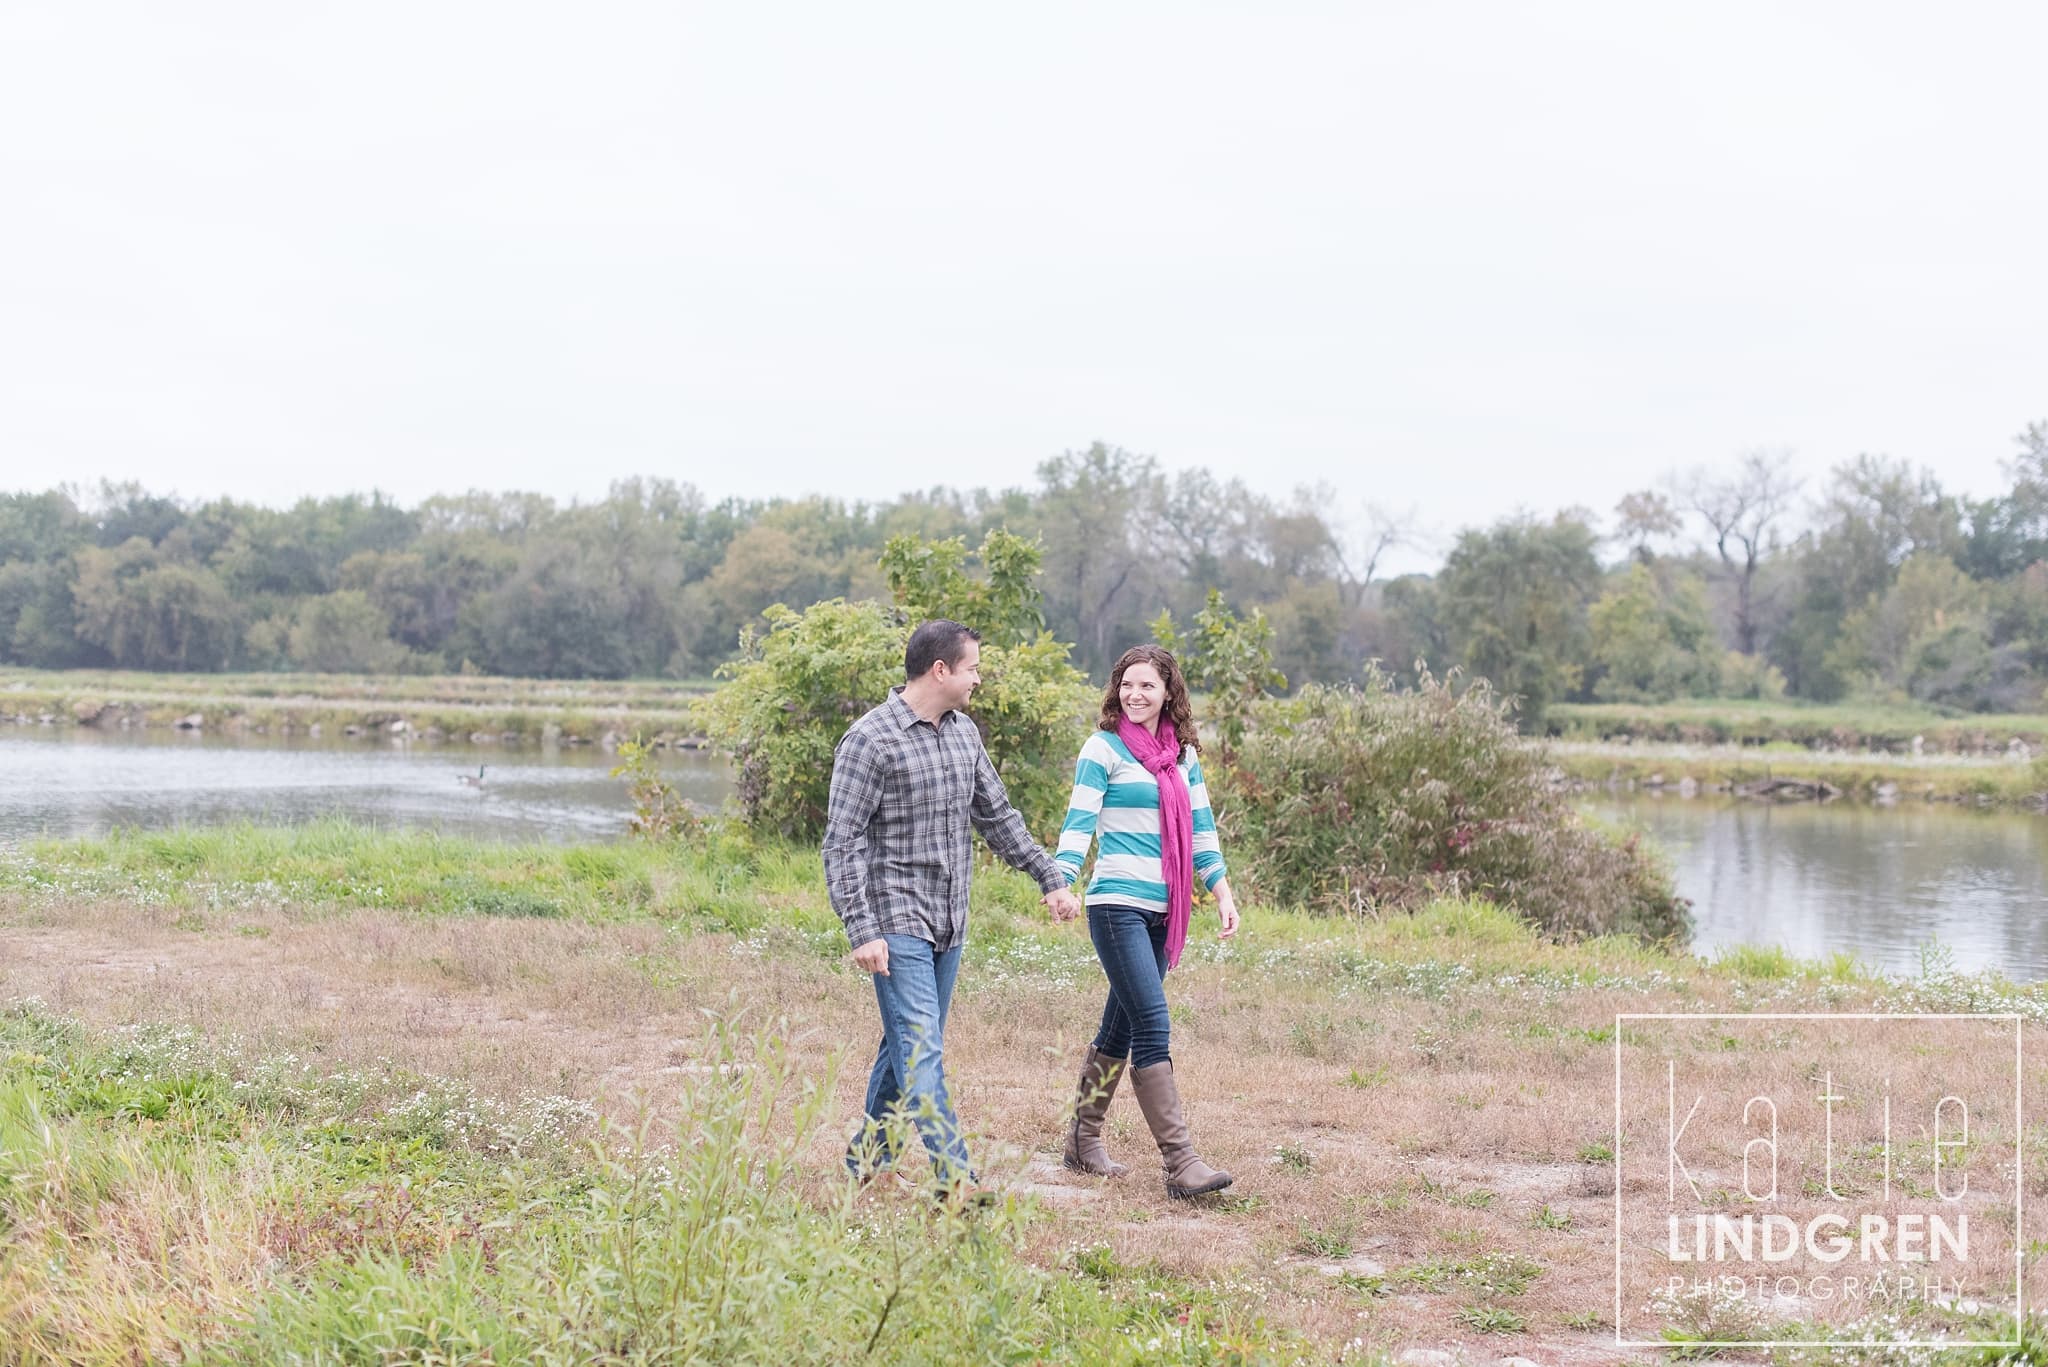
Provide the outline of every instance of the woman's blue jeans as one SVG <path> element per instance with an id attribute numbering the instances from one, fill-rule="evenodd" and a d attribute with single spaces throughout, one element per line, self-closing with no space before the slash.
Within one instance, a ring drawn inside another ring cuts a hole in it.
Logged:
<path id="1" fill-rule="evenodd" d="M 1114 1059 L 1128 1058 L 1133 1069 L 1168 1061 L 1170 1018 L 1162 983 L 1166 970 L 1166 918 L 1164 912 L 1148 912 L 1128 905 L 1090 905 L 1087 910 L 1089 933 L 1110 986 L 1095 1044 L 1096 1050 Z"/>
<path id="2" fill-rule="evenodd" d="M 865 1119 L 845 1158 L 852 1174 L 893 1166 L 897 1158 L 896 1143 L 904 1118 L 914 1124 L 928 1150 L 939 1185 L 974 1180 L 965 1141 L 950 1100 L 944 1074 L 944 1030 L 961 954 L 960 944 L 938 952 L 931 943 L 912 935 L 884 934 L 889 947 L 889 974 L 872 976 L 883 1028 L 865 1099 Z"/>

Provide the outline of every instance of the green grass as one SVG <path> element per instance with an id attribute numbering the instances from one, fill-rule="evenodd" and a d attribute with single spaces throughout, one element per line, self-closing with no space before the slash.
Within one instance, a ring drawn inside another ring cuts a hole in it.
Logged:
<path id="1" fill-rule="evenodd" d="M 320 1076 L 294 1059 L 246 1060 L 209 1053 L 188 1035 L 161 1030 L 97 1036 L 30 1006 L 0 1010 L 0 1337 L 11 1360 L 91 1364 L 167 1360 L 249 1365 L 282 1362 L 716 1362 L 1126 1360 L 1133 1341 L 1147 1344 L 1145 1362 L 1208 1363 L 1293 1360 L 1299 1349 L 1246 1307 L 1157 1271 L 1080 1258 L 1081 1279 L 1031 1265 L 1018 1249 L 1038 1213 L 1025 1205 L 966 1215 L 916 1203 L 860 1203 L 838 1182 L 806 1183 L 801 1163 L 831 1093 L 800 1077 L 778 1044 L 714 1026 L 704 1053 L 740 1066 L 689 1091 L 679 1129 L 659 1144 L 535 1102 L 545 1121 L 515 1144 L 445 1084 L 412 1077 Z"/>
<path id="2" fill-rule="evenodd" d="M 116 897 L 175 908 L 226 909 L 258 904 L 297 908 L 382 907 L 433 915 L 570 916 L 602 920 L 650 918 L 745 934 L 770 922 L 800 934 L 838 932 L 838 921 L 811 894 L 823 887 L 816 851 L 725 836 L 693 848 L 632 842 L 585 846 L 505 845 L 416 831 L 381 831 L 335 820 L 286 829 L 243 825 L 118 833 L 91 840 L 37 842 L 0 860 L 0 891 L 91 897 Z"/>
<path id="3" fill-rule="evenodd" d="M 1863 703 L 1818 704 L 1789 700 L 1732 700 L 1700 699 L 1657 704 L 1553 704 L 1545 713 L 1550 734 L 1568 739 L 1593 740 L 1629 735 L 1637 739 L 1698 743 L 1760 744 L 1771 741 L 1904 750 L 1918 734 L 1926 751 L 1978 752 L 1986 747 L 2001 749 L 2015 736 L 2038 748 L 2048 741 L 2048 714 L 1954 714 L 1923 708 Z"/>
<path id="4" fill-rule="evenodd" d="M 1433 1258 L 1396 1270 L 1388 1275 L 1389 1286 L 1425 1294 L 1474 1293 L 1487 1298 L 1510 1298 L 1522 1295 L 1542 1271 L 1542 1266 L 1530 1258 L 1501 1254 L 1487 1254 L 1465 1259 Z"/>
<path id="5" fill-rule="evenodd" d="M 492 739 L 596 741 L 608 733 L 670 739 L 697 733 L 691 707 L 709 690 L 710 681 L 563 681 L 464 676 L 369 676 L 301 674 L 177 674 L 122 671 L 47 671 L 0 668 L 0 716 L 50 717 L 55 723 L 168 727 L 196 712 L 207 730 L 260 734 L 311 734 L 340 737 L 353 727 L 364 736 L 389 735 L 393 723 L 402 721 L 410 732 L 459 741 L 478 735 Z"/>
<path id="6" fill-rule="evenodd" d="M 1674 792 L 1687 777 L 1707 793 L 1724 792 L 1774 777 L 1824 782 L 1838 789 L 1846 800 L 1869 801 L 1886 792 L 1896 801 L 1969 802 L 2000 806 L 2037 805 L 2048 788 L 2048 760 L 2017 761 L 1998 756 L 1935 756 L 1926 760 L 1864 752 L 1816 752 L 1776 743 L 1761 748 L 1651 744 L 1621 746 L 1603 742 L 1550 742 L 1549 757 L 1566 775 L 1584 784 L 1633 783 L 1643 786 L 1661 775 L 1663 790 Z"/>
<path id="7" fill-rule="evenodd" d="M 1471 1305 L 1460 1308 L 1454 1315 L 1455 1321 L 1480 1333 L 1500 1333 L 1509 1334 L 1522 1332 L 1527 1324 L 1526 1315 L 1500 1306 Z"/>
<path id="8" fill-rule="evenodd" d="M 1339 1261 L 1351 1257 L 1354 1251 L 1357 1234 L 1355 1220 L 1345 1219 L 1327 1227 L 1317 1228 L 1305 1223 L 1298 1225 L 1294 1251 L 1316 1258 Z"/>
<path id="9" fill-rule="evenodd" d="M 606 921 L 645 919 L 693 928 L 793 937 L 830 956 L 845 952 L 844 935 L 824 896 L 822 867 L 816 846 L 761 839 L 722 825 L 700 845 L 630 841 L 577 846 L 519 845 L 418 831 L 391 831 L 332 821 L 289 827 L 232 826 L 123 832 L 87 839 L 35 842 L 0 854 L 0 893 L 39 902 L 117 899 L 130 904 L 224 916 L 246 906 L 313 914 L 368 906 L 427 916 L 545 915 Z M 1516 915 L 1477 898 L 1439 900 L 1412 912 L 1359 922 L 1283 908 L 1255 908 L 1256 936 L 1265 967 L 1438 998 L 1487 977 L 1507 975 L 1560 987 L 1701 967 L 1692 957 L 1617 935 L 1566 945 L 1546 944 Z M 972 889 L 975 943 L 986 967 L 1043 953 L 1050 943 L 1038 890 L 1030 880 L 983 855 Z M 1191 937 L 1186 954 L 1194 962 L 1222 960 L 1244 949 Z"/>

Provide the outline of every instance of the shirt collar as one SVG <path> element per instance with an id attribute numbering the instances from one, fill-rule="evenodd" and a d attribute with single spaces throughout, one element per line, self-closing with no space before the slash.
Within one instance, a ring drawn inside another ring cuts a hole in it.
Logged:
<path id="1" fill-rule="evenodd" d="M 889 703 L 892 709 L 892 717 L 899 730 L 908 730 L 922 720 L 911 706 L 903 699 L 904 685 L 892 686 L 889 692 Z"/>
<path id="2" fill-rule="evenodd" d="M 889 701 L 894 710 L 892 714 L 894 720 L 900 730 L 907 730 L 924 721 L 903 698 L 904 685 L 893 685 L 889 692 Z M 957 709 L 953 709 L 941 715 L 940 722 L 946 722 L 949 717 L 957 715 L 966 716 Z M 934 731 L 942 728 L 936 723 L 932 723 Z"/>

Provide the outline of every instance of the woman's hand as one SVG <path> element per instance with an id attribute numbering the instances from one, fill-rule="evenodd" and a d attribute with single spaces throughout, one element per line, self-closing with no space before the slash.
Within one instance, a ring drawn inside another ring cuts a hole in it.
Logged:
<path id="1" fill-rule="evenodd" d="M 1234 897 L 1226 880 L 1219 880 L 1215 891 L 1221 923 L 1218 939 L 1227 940 L 1236 933 L 1239 923 L 1239 917 L 1234 902 Z"/>

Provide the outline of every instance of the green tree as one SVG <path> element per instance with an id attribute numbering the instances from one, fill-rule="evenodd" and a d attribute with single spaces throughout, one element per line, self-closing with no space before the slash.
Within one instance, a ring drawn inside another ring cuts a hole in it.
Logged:
<path id="1" fill-rule="evenodd" d="M 1593 663 L 1599 673 L 1592 692 L 1602 700 L 1635 702 L 1664 701 L 1676 698 L 1714 696 L 1720 681 L 1721 653 L 1699 585 L 1688 576 L 1670 575 L 1661 577 L 1638 560 L 1593 604 L 1589 612 Z"/>
<path id="2" fill-rule="evenodd" d="M 0 662 L 54 669 L 100 666 L 111 662 L 104 650 L 81 638 L 77 628 L 73 591 L 76 571 L 70 560 L 58 563 L 19 561 L 0 564 Z"/>
<path id="3" fill-rule="evenodd" d="M 535 540 L 511 578 L 485 597 L 480 606 L 480 648 L 489 667 L 497 673 L 556 678 L 618 678 L 630 674 L 634 656 L 626 591 L 606 564 L 574 544 L 551 540 Z"/>
<path id="4" fill-rule="evenodd" d="M 407 651 L 390 637 L 388 616 L 366 594 L 356 590 L 344 590 L 301 600 L 288 639 L 288 654 L 295 668 L 317 672 L 395 672 L 407 665 Z"/>
<path id="5" fill-rule="evenodd" d="M 1883 596 L 1907 559 L 1923 552 L 1953 559 L 1963 548 L 1960 505 L 1944 493 L 1932 474 L 1900 462 L 1864 455 L 1832 471 L 1813 529 L 1802 538 L 1796 551 L 1797 597 L 1791 619 L 1767 649 L 1798 695 L 1825 700 L 1841 697 L 1852 681 L 1860 647 L 1836 648 L 1852 615 Z"/>
<path id="6" fill-rule="evenodd" d="M 87 547 L 77 552 L 76 631 L 81 639 L 105 651 L 116 667 L 165 670 L 216 670 L 224 667 L 236 648 L 238 629 L 236 605 L 218 578 L 205 568 L 164 561 L 155 548 L 138 536 L 114 548 Z"/>
<path id="7" fill-rule="evenodd" d="M 1957 562 L 1975 579 L 2013 579 L 2035 563 L 2048 559 L 2048 421 L 2033 423 L 2015 439 L 2021 451 L 2005 466 L 2013 485 L 2007 495 L 1966 503 L 1967 539 Z"/>
<path id="8" fill-rule="evenodd" d="M 1600 579 L 1595 535 L 1582 514 L 1567 511 L 1544 523 L 1527 517 L 1506 520 L 1487 530 L 1463 532 L 1436 580 L 1437 612 L 1449 642 L 1450 661 L 1520 700 L 1525 727 L 1539 728 L 1548 703 L 1571 696 L 1580 686 L 1590 659 L 1588 609 Z"/>
<path id="9" fill-rule="evenodd" d="M 2029 668 L 2027 642 L 1993 645 L 1989 588 L 1970 578 L 1946 556 L 1930 553 L 1911 556 L 1900 568 L 1892 585 L 1849 616 L 1831 655 L 1831 665 L 1845 676 L 1862 679 L 1875 695 L 1980 710 L 2034 705 L 2040 700 L 2039 681 Z"/>
<path id="10" fill-rule="evenodd" d="M 1057 635 L 1076 641 L 1084 666 L 1102 673 L 1142 629 L 1143 612 L 1162 598 L 1155 581 L 1161 561 L 1153 547 L 1165 538 L 1158 534 L 1156 513 L 1160 505 L 1160 478 L 1155 460 L 1097 442 L 1083 452 L 1068 452 L 1039 466 L 1040 489 L 1035 500 L 1035 519 L 1051 569 L 1045 577 L 1046 615 Z"/>

